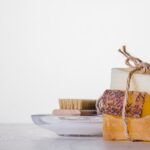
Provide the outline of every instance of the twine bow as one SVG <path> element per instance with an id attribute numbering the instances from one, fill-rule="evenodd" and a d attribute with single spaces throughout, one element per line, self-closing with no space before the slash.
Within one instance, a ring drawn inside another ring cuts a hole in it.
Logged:
<path id="1" fill-rule="evenodd" d="M 126 87 L 125 96 L 123 103 L 122 114 L 122 118 L 124 122 L 125 126 L 125 133 L 128 138 L 127 120 L 126 119 L 126 108 L 128 97 L 128 93 L 130 86 L 130 81 L 132 77 L 135 72 L 138 72 L 143 74 L 150 73 L 150 64 L 142 61 L 142 60 L 138 58 L 133 56 L 126 51 L 126 46 L 122 46 L 122 49 L 119 49 L 119 52 L 123 54 L 126 57 L 125 64 L 131 68 L 131 70 L 128 75 Z"/>
<path id="2" fill-rule="evenodd" d="M 130 67 L 139 72 L 144 74 L 145 73 L 150 73 L 150 64 L 142 61 L 142 60 L 138 58 L 133 56 L 126 51 L 126 46 L 122 46 L 122 49 L 119 49 L 120 54 L 121 53 L 126 57 L 125 64 Z"/>

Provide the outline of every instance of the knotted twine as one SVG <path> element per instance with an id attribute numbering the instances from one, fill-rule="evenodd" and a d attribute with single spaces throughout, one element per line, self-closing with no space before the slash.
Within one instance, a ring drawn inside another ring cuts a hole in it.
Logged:
<path id="1" fill-rule="evenodd" d="M 133 56 L 127 52 L 126 47 L 127 46 L 122 46 L 121 50 L 120 48 L 119 51 L 119 52 L 123 54 L 126 57 L 125 64 L 131 68 L 131 72 L 130 70 L 128 76 L 127 80 L 125 93 L 125 97 L 123 102 L 122 115 L 123 122 L 125 126 L 125 134 L 128 139 L 127 119 L 126 121 L 126 107 L 128 99 L 128 94 L 130 87 L 130 82 L 132 77 L 135 72 L 142 73 L 142 74 L 146 74 L 150 73 L 150 64 L 145 62 L 138 58 Z"/>

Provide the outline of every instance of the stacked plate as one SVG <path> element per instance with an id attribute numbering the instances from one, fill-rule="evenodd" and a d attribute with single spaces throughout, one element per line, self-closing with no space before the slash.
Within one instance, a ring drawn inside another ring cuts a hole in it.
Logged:
<path id="1" fill-rule="evenodd" d="M 59 135 L 68 135 L 85 136 L 101 136 L 102 134 L 102 116 L 61 116 L 43 115 L 31 115 L 32 119 L 35 124 L 43 128 L 49 129 L 50 130 L 54 132 Z"/>

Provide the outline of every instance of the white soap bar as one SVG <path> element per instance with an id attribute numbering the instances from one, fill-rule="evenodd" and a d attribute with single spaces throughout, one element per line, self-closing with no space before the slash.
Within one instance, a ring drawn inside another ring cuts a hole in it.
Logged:
<path id="1" fill-rule="evenodd" d="M 125 90 L 126 88 L 127 81 L 128 75 L 130 70 L 126 68 L 113 68 L 111 74 L 111 83 L 110 88 L 116 90 L 116 89 L 119 90 Z M 130 84 L 130 91 L 138 91 L 150 93 L 150 74 L 144 74 L 136 73 L 132 76 Z"/>

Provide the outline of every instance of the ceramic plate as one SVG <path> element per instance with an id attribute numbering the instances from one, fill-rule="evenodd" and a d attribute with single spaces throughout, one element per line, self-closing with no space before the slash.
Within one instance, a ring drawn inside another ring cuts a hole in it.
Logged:
<path id="1" fill-rule="evenodd" d="M 31 115 L 32 119 L 35 124 L 41 127 L 52 131 L 59 135 L 71 135 L 88 136 L 101 136 L 102 134 L 102 116 L 61 116 L 43 115 Z"/>

